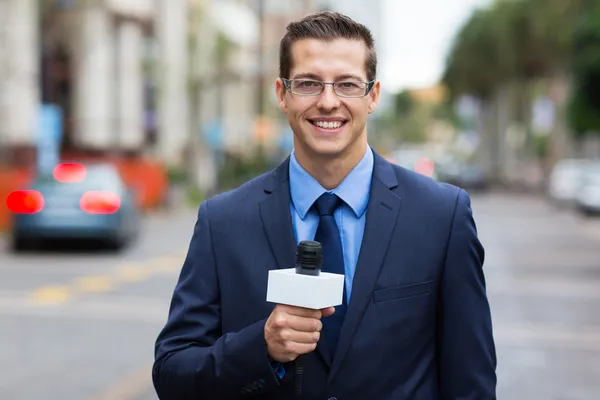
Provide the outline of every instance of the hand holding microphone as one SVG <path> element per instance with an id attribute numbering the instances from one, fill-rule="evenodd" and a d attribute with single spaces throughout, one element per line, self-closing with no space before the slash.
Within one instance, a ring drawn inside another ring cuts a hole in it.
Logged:
<path id="1" fill-rule="evenodd" d="M 272 359 L 282 363 L 293 361 L 300 355 L 306 354 L 315 350 L 319 339 L 322 326 L 321 318 L 332 315 L 334 311 L 334 307 L 328 307 L 322 310 L 315 310 L 291 305 L 277 304 L 267 321 L 265 327 L 265 338 L 267 345 L 267 350 L 269 355 Z"/>
<path id="2" fill-rule="evenodd" d="M 321 273 L 322 259 L 322 248 L 320 242 L 310 241 L 302 241 L 298 246 L 296 263 L 295 268 L 275 270 L 270 271 L 267 292 L 267 301 L 277 304 L 267 321 L 265 327 L 265 337 L 268 353 L 272 359 L 282 363 L 293 361 L 300 355 L 315 351 L 322 327 L 321 319 L 332 315 L 335 311 L 334 306 L 342 303 L 344 276 L 330 273 Z"/>

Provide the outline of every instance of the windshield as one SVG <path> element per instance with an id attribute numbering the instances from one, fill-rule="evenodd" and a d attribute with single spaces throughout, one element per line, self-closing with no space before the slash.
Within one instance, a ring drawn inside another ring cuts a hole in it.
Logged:
<path id="1" fill-rule="evenodd" d="M 86 166 L 86 174 L 84 180 L 80 182 L 69 182 L 65 183 L 59 182 L 50 174 L 39 175 L 33 185 L 40 190 L 51 190 L 60 188 L 61 191 L 77 191 L 77 192 L 93 190 L 104 190 L 117 191 L 121 189 L 122 185 L 121 179 L 117 171 L 111 165 L 94 165 L 90 166 Z"/>

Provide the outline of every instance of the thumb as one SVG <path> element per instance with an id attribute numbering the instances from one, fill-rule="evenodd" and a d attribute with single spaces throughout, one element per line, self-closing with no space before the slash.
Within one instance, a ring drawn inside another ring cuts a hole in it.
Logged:
<path id="1" fill-rule="evenodd" d="M 335 308 L 333 307 L 329 307 L 321 310 L 322 312 L 322 317 L 328 317 L 334 314 L 335 310 Z"/>

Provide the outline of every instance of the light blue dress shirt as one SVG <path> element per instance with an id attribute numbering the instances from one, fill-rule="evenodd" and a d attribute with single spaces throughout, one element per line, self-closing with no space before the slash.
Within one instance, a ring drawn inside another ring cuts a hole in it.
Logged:
<path id="1" fill-rule="evenodd" d="M 352 285 L 364 231 L 367 206 L 369 199 L 374 160 L 371 148 L 367 145 L 367 150 L 361 160 L 338 187 L 330 191 L 340 197 L 345 202 L 335 211 L 334 216 L 340 233 L 344 257 L 345 275 L 345 282 L 348 304 L 351 296 Z M 290 204 L 292 219 L 292 223 L 297 243 L 303 240 L 314 240 L 319 221 L 318 213 L 311 208 L 313 204 L 323 193 L 327 192 L 298 162 L 293 151 L 290 158 L 289 176 L 291 196 Z"/>

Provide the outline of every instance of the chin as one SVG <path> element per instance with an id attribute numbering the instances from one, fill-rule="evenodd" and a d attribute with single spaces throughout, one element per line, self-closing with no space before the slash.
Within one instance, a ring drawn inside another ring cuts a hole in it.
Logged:
<path id="1" fill-rule="evenodd" d="M 320 143 L 314 146 L 311 146 L 311 150 L 315 155 L 326 158 L 334 158 L 339 156 L 347 150 L 347 146 L 342 145 L 335 143 Z"/>

